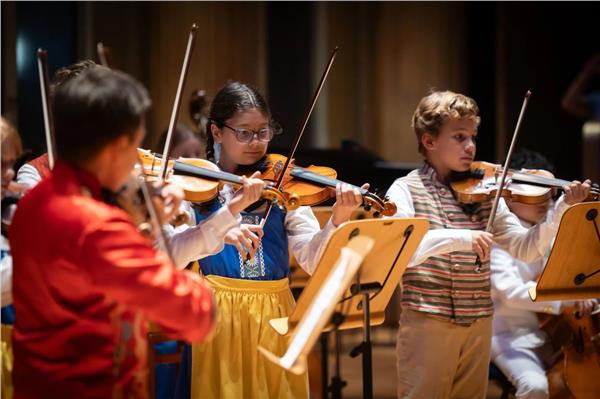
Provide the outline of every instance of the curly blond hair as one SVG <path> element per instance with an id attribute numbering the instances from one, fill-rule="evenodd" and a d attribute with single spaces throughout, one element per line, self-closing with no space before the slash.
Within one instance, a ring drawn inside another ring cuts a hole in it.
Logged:
<path id="1" fill-rule="evenodd" d="M 412 122 L 412 127 L 417 137 L 418 143 L 418 149 L 421 154 L 426 155 L 425 149 L 421 142 L 422 135 L 427 132 L 435 137 L 439 134 L 440 129 L 444 123 L 450 119 L 472 119 L 478 127 L 480 122 L 479 109 L 475 101 L 470 97 L 450 91 L 434 91 L 421 99 L 413 115 Z"/>
<path id="2" fill-rule="evenodd" d="M 21 155 L 22 151 L 22 146 L 21 139 L 17 131 L 8 120 L 7 121 L 4 117 L 0 117 L 0 140 L 2 147 L 9 145 L 13 147 L 15 154 L 17 158 Z"/>

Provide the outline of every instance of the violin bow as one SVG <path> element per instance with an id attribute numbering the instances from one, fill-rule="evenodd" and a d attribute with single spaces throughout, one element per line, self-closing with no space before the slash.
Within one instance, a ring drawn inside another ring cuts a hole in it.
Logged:
<path id="1" fill-rule="evenodd" d="M 327 65 L 322 75 L 316 90 L 309 104 L 309 108 L 305 114 L 302 124 L 294 139 L 292 146 L 282 170 L 282 172 L 277 180 L 275 187 L 279 190 L 281 188 L 286 171 L 296 151 L 307 125 L 311 115 L 329 72 L 335 59 L 336 54 L 340 47 L 336 46 L 331 54 Z M 272 203 L 268 203 L 266 211 L 260 225 L 261 229 L 264 226 L 272 208 Z"/>
<path id="2" fill-rule="evenodd" d="M 109 47 L 105 47 L 102 42 L 98 42 L 96 47 L 97 49 L 97 53 L 100 64 L 108 68 L 110 68 L 109 57 L 110 51 Z"/>
<path id="3" fill-rule="evenodd" d="M 54 130 L 52 109 L 51 108 L 51 99 L 49 93 L 48 60 L 47 62 L 47 51 L 40 48 L 37 52 L 37 58 L 38 70 L 41 94 L 46 143 L 48 156 L 49 166 L 51 170 L 54 165 L 56 157 L 56 144 Z"/>
<path id="4" fill-rule="evenodd" d="M 172 262 L 174 262 L 170 245 L 165 232 L 161 225 L 157 210 L 152 199 L 151 188 L 148 182 L 148 178 L 142 165 L 143 165 L 138 154 L 138 162 L 140 166 L 140 175 L 142 179 L 139 186 L 150 220 L 152 231 L 157 232 L 156 240 L 159 248 L 165 253 Z M 111 67 L 108 61 L 109 49 L 100 42 L 97 45 L 97 51 L 99 60 L 102 65 L 110 69 Z"/>
<path id="5" fill-rule="evenodd" d="M 185 54 L 183 61 L 177 89 L 172 110 L 164 148 L 162 152 L 162 157 L 163 161 L 159 175 L 159 179 L 163 180 L 166 178 L 167 168 L 171 146 L 172 138 L 180 107 L 182 94 L 185 84 L 189 67 L 189 63 L 192 53 L 194 47 L 196 34 L 199 26 L 195 23 L 191 27 Z"/>
<path id="6" fill-rule="evenodd" d="M 170 148 L 173 134 L 179 111 L 183 89 L 184 88 L 189 68 L 189 64 L 194 46 L 198 26 L 195 22 L 191 28 L 183 61 L 171 116 L 164 148 L 162 154 L 162 162 L 160 172 L 158 176 L 159 181 L 164 181 L 166 177 Z M 160 239 L 163 247 L 171 259 L 173 259 L 169 244 L 162 226 L 158 226 L 160 234 Z M 142 166 L 141 173 L 144 178 L 144 182 L 142 185 L 142 191 L 145 198 L 151 202 L 150 191 L 147 182 L 145 171 Z M 157 228 L 158 216 L 156 209 L 152 207 L 153 209 L 149 211 L 152 220 L 155 228 Z M 138 161 L 143 165 L 141 160 Z"/>
<path id="7" fill-rule="evenodd" d="M 518 134 L 519 133 L 522 120 L 531 95 L 531 92 L 528 90 L 525 95 L 521 110 L 518 119 L 512 138 L 511 142 L 504 165 L 498 190 L 497 190 L 492 208 L 486 227 L 485 232 L 491 232 L 498 206 L 506 179 L 507 174 L 509 169 L 508 167 L 511 161 L 514 148 Z"/>

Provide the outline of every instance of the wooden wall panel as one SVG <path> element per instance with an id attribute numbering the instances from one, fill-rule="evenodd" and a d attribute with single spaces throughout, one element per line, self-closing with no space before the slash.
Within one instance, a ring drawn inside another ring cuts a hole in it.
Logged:
<path id="1" fill-rule="evenodd" d="M 328 145 L 336 147 L 341 139 L 346 138 L 358 141 L 387 160 L 407 162 L 419 162 L 421 158 L 417 151 L 416 140 L 410 126 L 412 114 L 419 100 L 432 88 L 463 91 L 466 86 L 465 9 L 461 4 L 429 3 L 361 3 L 343 4 L 328 3 L 328 33 L 327 40 L 331 47 L 337 44 L 342 45 L 342 52 L 333 72 L 328 92 L 327 130 L 329 134 Z"/>
<path id="2" fill-rule="evenodd" d="M 196 22 L 199 26 L 179 115 L 178 121 L 191 126 L 192 122 L 188 110 L 188 103 L 191 92 L 200 88 L 206 90 L 211 99 L 218 89 L 231 80 L 238 80 L 255 85 L 266 95 L 267 82 L 265 5 L 257 2 L 96 2 L 90 6 L 82 3 L 79 15 L 81 22 L 80 58 L 97 58 L 95 46 L 97 42 L 102 42 L 111 49 L 114 66 L 134 76 L 148 88 L 153 104 L 147 119 L 147 137 L 143 146 L 159 149 L 163 144 L 158 142 L 162 132 L 168 125 L 191 25 Z"/>
<path id="3" fill-rule="evenodd" d="M 375 94 L 379 99 L 378 115 L 375 119 L 379 122 L 378 131 L 377 150 L 386 159 L 409 161 L 420 161 L 420 155 L 416 152 L 417 146 L 416 139 L 410 127 L 411 118 L 418 101 L 432 88 L 462 91 L 465 83 L 464 66 L 465 52 L 461 45 L 463 37 L 461 7 L 454 4 L 428 4 L 427 8 L 423 4 L 409 3 L 385 3 L 380 6 L 375 40 L 377 52 L 375 58 L 377 75 L 375 79 Z"/>
<path id="4" fill-rule="evenodd" d="M 364 117 L 364 107 L 365 101 L 363 84 L 365 79 L 364 56 L 360 44 L 362 31 L 359 26 L 366 24 L 359 11 L 367 7 L 361 3 L 328 3 L 324 10 L 326 25 L 326 38 L 318 38 L 325 41 L 326 45 L 321 46 L 323 53 L 319 65 L 316 65 L 315 73 L 321 74 L 331 52 L 336 46 L 340 47 L 324 90 L 325 98 L 321 109 L 326 113 L 319 127 L 323 132 L 316 132 L 321 136 L 327 136 L 318 142 L 323 147 L 338 148 L 342 139 L 361 139 L 365 127 L 360 125 Z"/>
<path id="5" fill-rule="evenodd" d="M 194 52 L 184 93 L 182 99 L 179 121 L 192 125 L 187 108 L 189 96 L 194 89 L 206 89 L 211 99 L 219 88 L 231 80 L 237 80 L 256 85 L 260 91 L 266 94 L 266 47 L 264 5 L 259 3 L 229 3 L 225 2 L 171 3 L 167 2 L 154 5 L 150 11 L 150 22 L 148 33 L 150 43 L 149 52 L 149 89 L 154 102 L 154 107 L 149 120 L 149 126 L 156 142 L 162 130 L 168 126 L 171 111 L 177 86 L 178 79 L 190 29 L 194 22 L 199 25 Z"/>

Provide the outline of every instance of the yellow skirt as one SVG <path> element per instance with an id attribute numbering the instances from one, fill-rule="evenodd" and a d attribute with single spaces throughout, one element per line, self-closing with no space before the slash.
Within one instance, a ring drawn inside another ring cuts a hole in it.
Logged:
<path id="1" fill-rule="evenodd" d="M 192 346 L 192 375 L 191 398 L 308 398 L 308 378 L 306 373 L 298 377 L 266 359 L 256 348 L 260 345 L 280 357 L 284 354 L 288 344 L 288 338 L 278 335 L 268 323 L 270 319 L 289 316 L 293 308 L 294 301 L 288 286 L 288 280 L 266 281 L 242 280 L 210 275 L 205 277 L 214 289 L 218 308 L 219 320 L 214 337 L 208 342 Z"/>
<path id="2" fill-rule="evenodd" d="M 1 393 L 0 397 L 4 399 L 10 399 L 13 397 L 12 374 L 13 361 L 12 340 L 11 333 L 12 335 L 12 326 L 3 324 L 1 326 L 1 373 L 0 377 L 1 381 Z"/>

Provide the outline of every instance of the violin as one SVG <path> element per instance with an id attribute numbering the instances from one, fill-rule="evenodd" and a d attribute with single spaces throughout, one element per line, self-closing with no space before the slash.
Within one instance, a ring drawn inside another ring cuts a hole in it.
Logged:
<path id="1" fill-rule="evenodd" d="M 295 193 L 300 197 L 300 205 L 313 206 L 335 197 L 335 188 L 338 183 L 346 183 L 336 179 L 338 173 L 330 167 L 312 165 L 306 168 L 296 166 L 293 159 L 289 164 L 282 182 L 282 188 L 285 193 Z M 397 210 L 396 205 L 387 198 L 382 199 L 378 196 L 361 187 L 350 185 L 358 189 L 363 199 L 363 208 L 367 211 L 374 210 L 376 215 L 393 216 Z M 277 154 L 268 154 L 255 165 L 255 170 L 261 171 L 261 179 L 276 182 L 280 177 L 287 160 L 285 156 Z"/>
<path id="2" fill-rule="evenodd" d="M 157 227 L 152 222 L 152 213 L 147 206 L 146 197 L 142 188 L 142 178 L 139 170 L 131 173 L 126 183 L 121 190 L 112 198 L 107 201 L 111 204 L 114 200 L 114 204 L 126 212 L 139 232 L 145 237 L 153 241 L 157 234 Z M 151 198 L 150 194 L 147 198 Z"/>
<path id="3" fill-rule="evenodd" d="M 11 181 L 9 184 L 7 189 L 1 202 L 1 232 L 3 236 L 8 237 L 8 232 L 20 198 L 25 194 L 28 188 L 18 184 L 16 181 Z"/>
<path id="4" fill-rule="evenodd" d="M 162 166 L 162 155 L 149 150 L 137 148 L 139 164 L 135 167 L 143 167 L 144 172 L 147 176 L 154 177 L 158 177 L 158 175 Z M 169 166 L 173 166 L 171 162 Z"/>
<path id="5" fill-rule="evenodd" d="M 221 171 L 217 165 L 207 160 L 192 158 L 181 158 L 177 160 L 169 160 L 167 167 L 169 171 L 167 175 L 166 181 L 179 187 L 184 191 L 184 199 L 191 202 L 202 203 L 216 198 L 223 183 L 229 183 L 235 187 L 243 185 L 241 177 L 237 175 Z M 274 204 L 285 207 L 289 211 L 297 209 L 301 203 L 296 193 L 284 193 L 274 187 L 272 183 L 268 182 L 263 189 L 262 198 Z M 159 155 L 143 149 L 138 149 L 138 154 L 145 172 L 149 176 L 157 177 L 162 164 L 162 159 Z"/>
<path id="6" fill-rule="evenodd" d="M 550 397 L 555 398 L 594 398 L 600 390 L 600 336 L 600 311 L 596 311 L 589 315 L 583 316 L 572 306 L 565 308 L 562 314 L 542 323 L 541 327 L 549 334 L 553 348 L 559 351 L 554 362 L 549 369 L 547 373 Z"/>
<path id="7" fill-rule="evenodd" d="M 535 170 L 527 170 L 517 171 L 509 168 L 504 186 L 501 191 L 500 195 L 505 198 L 509 198 L 516 202 L 528 204 L 537 204 L 542 203 L 552 198 L 552 188 L 560 188 L 570 185 L 571 181 L 547 177 L 545 171 Z M 486 201 L 494 198 L 499 190 L 499 179 L 503 171 L 503 166 L 486 162 L 473 162 L 469 171 L 456 173 L 451 178 L 451 187 L 459 201 L 465 203 L 473 203 Z M 600 197 L 600 187 L 595 183 L 591 188 L 588 200 L 598 201 Z"/>
<path id="8" fill-rule="evenodd" d="M 168 182 L 180 186 L 186 193 L 191 192 L 198 193 L 198 200 L 192 202 L 206 202 L 216 197 L 221 187 L 221 182 L 229 183 L 235 186 L 241 186 L 243 183 L 241 177 L 237 175 L 221 171 L 218 166 L 208 160 L 198 159 L 183 159 L 173 161 L 172 174 Z M 277 204 L 284 207 L 289 211 L 297 209 L 301 203 L 297 194 L 293 193 L 284 193 L 274 187 L 273 183 L 267 182 L 263 189 L 261 197 L 273 204 Z"/>

